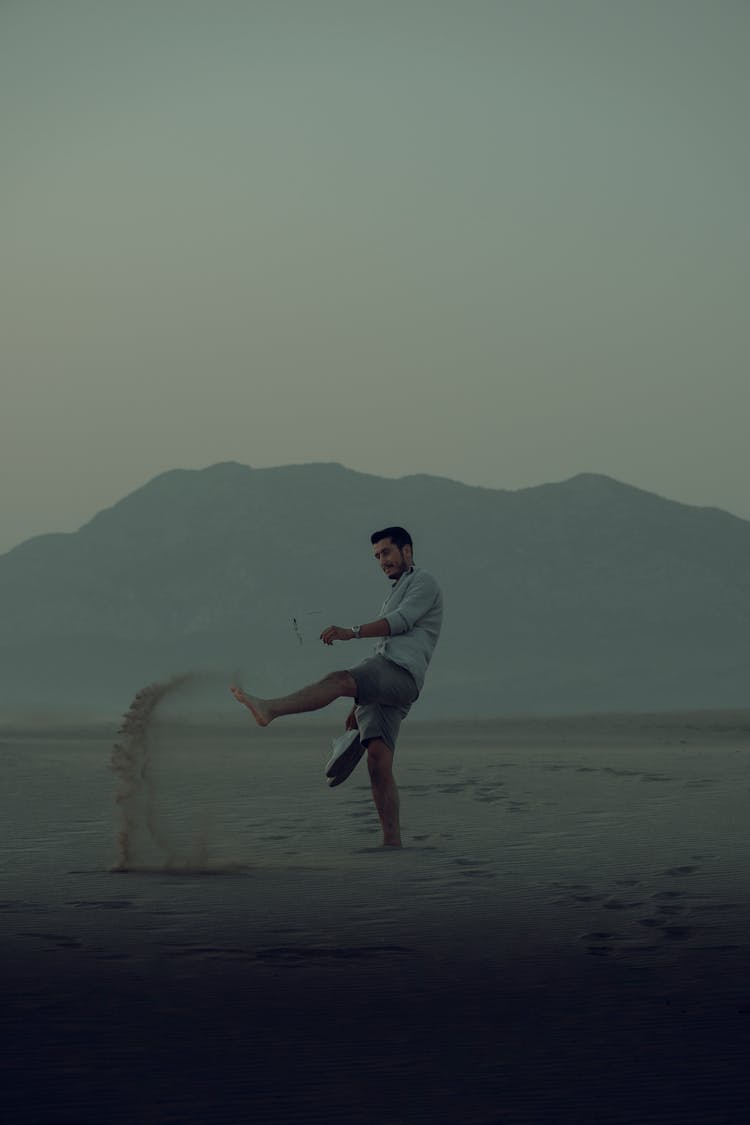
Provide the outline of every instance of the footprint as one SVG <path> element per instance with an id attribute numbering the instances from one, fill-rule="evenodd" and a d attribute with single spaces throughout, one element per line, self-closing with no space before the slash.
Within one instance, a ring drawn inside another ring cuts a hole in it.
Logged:
<path id="1" fill-rule="evenodd" d="M 207 957 L 214 959 L 223 959 L 240 957 L 253 959 L 253 955 L 246 950 L 238 948 L 204 946 L 194 946 L 170 950 L 165 955 L 170 958 Z"/>
<path id="2" fill-rule="evenodd" d="M 661 945 L 636 941 L 630 941 L 621 946 L 619 951 L 621 955 L 626 955 L 636 957 L 643 954 L 656 953 L 660 952 L 662 949 Z"/>
<path id="3" fill-rule="evenodd" d="M 103 901 L 95 900 L 80 900 L 72 901 L 67 904 L 77 909 L 81 908 L 102 909 L 110 910 L 130 908 L 133 904 L 131 900 L 117 900 L 116 899 Z"/>
<path id="4" fill-rule="evenodd" d="M 701 869 L 696 865 L 683 865 L 668 869 L 661 874 L 674 877 L 688 875 L 692 874 Z"/>
<path id="5" fill-rule="evenodd" d="M 24 932 L 19 936 L 36 938 L 52 942 L 60 948 L 80 948 L 84 945 L 80 939 L 67 935 L 51 933 L 31 932 Z"/>
<path id="6" fill-rule="evenodd" d="M 671 940 L 683 940 L 692 936 L 695 932 L 694 928 L 687 926 L 669 925 L 662 928 L 662 932 L 664 936 Z"/>
<path id="7" fill-rule="evenodd" d="M 734 944 L 717 944 L 715 945 L 704 945 L 696 947 L 702 951 L 715 952 L 730 952 L 742 950 L 746 947 Z"/>
<path id="8" fill-rule="evenodd" d="M 615 910 L 625 910 L 634 908 L 638 906 L 643 905 L 642 901 L 629 902 L 615 898 L 610 898 L 603 902 L 602 906 L 606 909 Z"/>
<path id="9" fill-rule="evenodd" d="M 413 953 L 411 948 L 398 945 L 385 945 L 381 946 L 341 947 L 276 947 L 257 950 L 256 955 L 257 960 L 286 963 L 303 962 L 313 960 L 369 959 L 383 955 Z"/>

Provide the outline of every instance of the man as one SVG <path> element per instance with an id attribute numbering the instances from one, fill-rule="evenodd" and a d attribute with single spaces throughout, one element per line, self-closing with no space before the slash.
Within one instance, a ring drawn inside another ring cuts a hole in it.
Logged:
<path id="1" fill-rule="evenodd" d="M 325 678 L 285 697 L 266 700 L 249 695 L 236 686 L 230 689 L 237 700 L 250 709 L 259 726 L 266 726 L 277 717 L 322 709 L 340 697 L 353 697 L 354 705 L 346 720 L 346 730 L 358 729 L 360 745 L 366 749 L 373 799 L 382 825 L 384 846 L 401 847 L 399 798 L 392 767 L 400 724 L 419 695 L 440 632 L 443 609 L 442 593 L 433 575 L 414 566 L 412 538 L 404 528 L 394 525 L 371 534 L 374 556 L 393 585 L 384 602 L 379 619 L 349 628 L 330 625 L 319 635 L 324 644 L 355 639 L 377 639 L 374 654 L 348 670 L 330 672 Z M 335 784 L 344 779 L 359 760 L 356 743 L 354 753 L 329 762 L 328 775 L 336 762 Z"/>

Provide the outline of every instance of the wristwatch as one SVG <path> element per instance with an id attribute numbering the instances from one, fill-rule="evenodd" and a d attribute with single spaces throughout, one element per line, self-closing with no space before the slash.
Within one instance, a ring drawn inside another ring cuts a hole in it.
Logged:
<path id="1" fill-rule="evenodd" d="M 353 625 L 351 629 L 354 639 L 358 639 L 360 635 L 361 625 Z"/>

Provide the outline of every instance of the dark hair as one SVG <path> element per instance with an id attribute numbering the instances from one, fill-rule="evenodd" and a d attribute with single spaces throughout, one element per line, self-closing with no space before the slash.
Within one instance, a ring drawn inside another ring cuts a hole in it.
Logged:
<path id="1" fill-rule="evenodd" d="M 413 547 L 412 539 L 408 531 L 400 526 L 391 526 L 375 532 L 371 536 L 371 544 L 375 544 L 381 540 L 389 537 L 395 545 L 401 550 L 407 545 Z"/>

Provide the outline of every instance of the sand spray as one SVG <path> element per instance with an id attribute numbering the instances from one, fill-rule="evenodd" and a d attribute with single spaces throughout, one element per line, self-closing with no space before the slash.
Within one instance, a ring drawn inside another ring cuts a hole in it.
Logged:
<path id="1" fill-rule="evenodd" d="M 147 869 L 144 859 L 146 850 L 156 848 L 159 858 L 157 864 L 148 864 L 148 869 L 170 871 L 209 871 L 215 868 L 208 860 L 208 826 L 204 823 L 193 826 L 188 844 L 176 845 L 165 830 L 160 819 L 160 793 L 154 768 L 155 758 L 153 739 L 155 717 L 158 709 L 166 698 L 197 679 L 194 673 L 175 675 L 164 682 L 155 682 L 138 691 L 125 714 L 109 761 L 117 779 L 115 798 L 117 818 L 117 861 L 112 871 L 122 872 Z"/>

